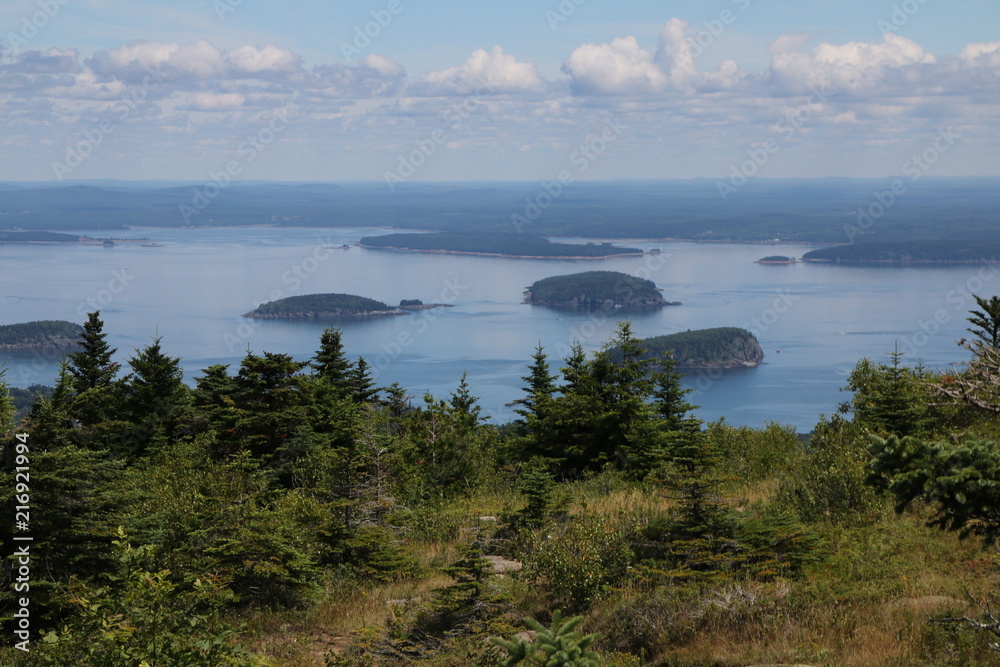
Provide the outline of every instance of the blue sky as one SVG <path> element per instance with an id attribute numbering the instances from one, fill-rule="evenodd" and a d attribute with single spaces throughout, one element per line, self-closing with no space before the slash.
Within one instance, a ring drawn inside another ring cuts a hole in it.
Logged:
<path id="1" fill-rule="evenodd" d="M 605 0 L 508 0 L 504 2 L 396 0 L 276 3 L 263 0 L 5 0 L 0 10 L 0 180 L 170 178 L 197 181 L 212 177 L 287 180 L 550 180 L 569 169 L 576 180 L 624 178 L 899 176 L 915 156 L 928 156 L 926 175 L 1000 175 L 1000 4 L 992 0 L 864 0 L 734 0 L 612 3 Z"/>

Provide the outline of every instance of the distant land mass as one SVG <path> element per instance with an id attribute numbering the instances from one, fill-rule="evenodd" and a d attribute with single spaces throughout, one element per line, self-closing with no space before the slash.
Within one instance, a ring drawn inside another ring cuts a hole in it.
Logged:
<path id="1" fill-rule="evenodd" d="M 745 329 L 733 327 L 722 327 L 699 330 L 695 330 L 643 339 L 639 343 L 646 351 L 644 358 L 656 360 L 668 356 L 676 360 L 678 369 L 729 369 L 753 367 L 758 365 L 764 357 L 763 351 L 756 337 Z"/>
<path id="2" fill-rule="evenodd" d="M 249 318 L 266 319 L 356 318 L 377 317 L 406 314 L 405 311 L 370 298 L 340 293 L 292 296 L 263 304 L 242 316 Z"/>
<path id="3" fill-rule="evenodd" d="M 44 231 L 13 231 L 11 232 L 0 232 L 0 243 L 77 243 L 82 242 L 85 238 L 78 235 L 63 233 Z"/>
<path id="4" fill-rule="evenodd" d="M 868 242 L 813 250 L 802 256 L 803 261 L 812 262 L 900 264 L 919 264 L 950 263 L 975 264 L 1000 262 L 1000 241 L 990 240 L 944 240 L 924 241 L 916 240 L 901 242 Z"/>
<path id="5" fill-rule="evenodd" d="M 441 232 L 425 234 L 401 233 L 361 238 L 359 245 L 366 248 L 499 256 L 528 258 L 565 259 L 598 259 L 624 255 L 642 255 L 643 251 L 636 248 L 621 248 L 608 243 L 566 244 L 552 242 L 542 237 L 524 234 L 471 234 Z"/>
<path id="6" fill-rule="evenodd" d="M 55 348 L 68 350 L 74 349 L 79 345 L 80 337 L 84 330 L 82 326 L 68 321 L 46 320 L 0 326 L 0 351 L 10 351 Z"/>
<path id="7" fill-rule="evenodd" d="M 525 291 L 525 302 L 534 305 L 569 308 L 617 307 L 624 308 L 654 308 L 670 305 L 653 282 L 649 280 L 614 271 L 592 271 L 573 274 L 548 277 L 535 282 Z"/>
<path id="8" fill-rule="evenodd" d="M 390 193 L 383 183 L 294 183 L 234 181 L 200 210 L 190 205 L 205 183 L 82 181 L 59 183 L 0 183 L 0 230 L 121 230 L 133 227 L 235 226 L 344 227 L 361 226 L 463 233 L 472 232 L 584 237 L 594 239 L 673 239 L 726 242 L 838 244 L 858 240 L 868 242 L 967 239 L 1000 240 L 1000 177 L 952 178 L 925 177 L 910 184 L 887 213 L 874 222 L 870 214 L 878 192 L 886 190 L 895 179 L 751 179 L 723 201 L 715 179 L 592 181 L 573 183 L 543 209 L 538 182 L 401 183 Z"/>
<path id="9" fill-rule="evenodd" d="M 792 264 L 797 263 L 797 259 L 782 255 L 770 255 L 757 260 L 756 263 L 763 264 Z"/>

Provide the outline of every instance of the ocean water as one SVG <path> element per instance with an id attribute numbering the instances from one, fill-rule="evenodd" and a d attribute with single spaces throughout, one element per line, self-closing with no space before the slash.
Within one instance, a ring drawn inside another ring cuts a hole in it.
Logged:
<path id="1" fill-rule="evenodd" d="M 522 396 L 523 379 L 535 347 L 541 343 L 555 368 L 575 341 L 594 351 L 609 340 L 623 314 L 616 312 L 571 313 L 523 304 L 523 289 L 539 278 L 588 270 L 615 270 L 654 280 L 668 300 L 683 304 L 627 317 L 640 337 L 719 326 L 742 326 L 755 332 L 766 354 L 757 368 L 713 373 L 695 371 L 684 377 L 702 419 L 757 426 L 773 420 L 806 431 L 850 396 L 841 390 L 858 359 L 888 360 L 887 353 L 898 347 L 907 363 L 947 369 L 969 357 L 955 342 L 966 334 L 968 310 L 976 305 L 970 294 L 1000 294 L 1000 268 L 979 266 L 909 267 L 856 267 L 819 264 L 761 265 L 753 261 L 768 254 L 801 256 L 811 247 L 649 241 L 621 243 L 661 253 L 601 260 L 535 260 L 368 250 L 352 246 L 362 237 L 390 231 L 360 227 L 331 229 L 272 228 L 134 229 L 128 234 L 148 237 L 157 247 L 122 242 L 111 248 L 89 245 L 54 246 L 0 245 L 0 325 L 51 318 L 83 322 L 88 312 L 99 309 L 118 361 L 122 362 L 159 335 L 166 352 L 181 359 L 189 383 L 209 364 L 228 363 L 234 373 L 246 351 L 287 353 L 303 361 L 313 356 L 324 326 L 340 326 L 349 356 L 365 356 L 383 386 L 398 380 L 418 401 L 426 392 L 445 398 L 465 374 L 485 413 L 496 423 L 514 418 L 510 402 Z M 340 322 L 247 320 L 240 315 L 271 299 L 321 292 L 346 292 L 397 304 L 403 298 L 451 306 L 388 318 Z M 53 383 L 59 359 L 31 351 L 7 359 L 7 382 L 16 387 Z"/>

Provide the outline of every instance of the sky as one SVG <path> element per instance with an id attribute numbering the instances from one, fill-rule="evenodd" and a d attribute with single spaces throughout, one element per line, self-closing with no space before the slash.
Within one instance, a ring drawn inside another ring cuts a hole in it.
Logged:
<path id="1" fill-rule="evenodd" d="M 989 0 L 689 0 L 642 2 L 630 0 L 368 0 L 348 2 L 332 0 L 6 0 L 0 6 L 0 180 L 159 179 L 226 182 L 238 180 L 323 181 L 383 181 L 392 189 L 402 182 L 480 180 L 557 181 L 640 178 L 712 178 L 738 185 L 746 178 L 1000 176 L 1000 2 Z"/>

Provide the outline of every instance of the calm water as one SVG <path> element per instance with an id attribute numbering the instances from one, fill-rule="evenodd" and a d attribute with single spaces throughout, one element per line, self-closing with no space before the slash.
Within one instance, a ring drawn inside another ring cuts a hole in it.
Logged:
<path id="1" fill-rule="evenodd" d="M 754 260 L 767 254 L 803 255 L 810 247 L 648 242 L 627 245 L 662 249 L 662 254 L 594 261 L 531 260 L 382 252 L 342 246 L 385 230 L 358 227 L 328 230 L 256 228 L 244 229 L 141 229 L 130 232 L 163 245 L 120 244 L 113 248 L 1 245 L 0 325 L 50 318 L 84 322 L 86 312 L 99 308 L 120 362 L 159 334 L 168 353 L 180 357 L 189 383 L 211 364 L 228 362 L 235 370 L 247 350 L 289 353 L 303 361 L 313 355 L 326 322 L 245 320 L 240 315 L 273 298 L 320 292 L 347 292 L 394 303 L 407 297 L 455 305 L 410 315 L 367 321 L 339 322 L 349 356 L 363 356 L 376 368 L 380 385 L 398 381 L 418 398 L 427 391 L 443 398 L 456 387 L 464 370 L 486 413 L 499 422 L 513 418 L 507 403 L 521 396 L 521 378 L 539 341 L 556 363 L 575 340 L 595 350 L 610 337 L 616 325 L 616 315 L 566 313 L 522 304 L 522 289 L 539 278 L 587 270 L 616 270 L 655 280 L 667 299 L 684 305 L 630 318 L 639 337 L 717 326 L 742 326 L 755 331 L 767 355 L 761 367 L 711 376 L 697 373 L 686 376 L 701 418 L 758 426 L 771 419 L 809 431 L 821 413 L 830 414 L 848 395 L 839 391 L 857 360 L 866 356 L 882 361 L 896 343 L 909 361 L 940 369 L 967 358 L 954 342 L 965 334 L 967 310 L 974 305 L 969 293 L 1000 293 L 1000 280 L 992 268 L 957 266 L 938 268 L 855 268 L 811 264 L 757 265 Z M 8 360 L 7 380 L 16 387 L 52 383 L 58 361 L 29 354 Z"/>

